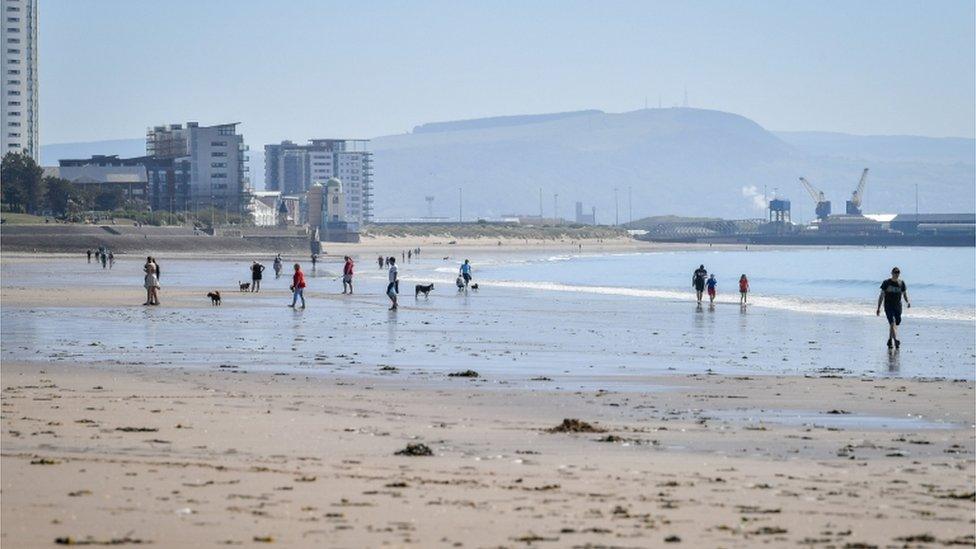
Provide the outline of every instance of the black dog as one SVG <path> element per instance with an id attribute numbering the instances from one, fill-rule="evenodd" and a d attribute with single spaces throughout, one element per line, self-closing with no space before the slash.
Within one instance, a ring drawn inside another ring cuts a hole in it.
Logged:
<path id="1" fill-rule="evenodd" d="M 425 285 L 419 285 L 419 284 L 415 286 L 415 298 L 417 298 L 421 292 L 425 295 L 425 298 L 429 298 L 429 293 L 433 290 L 434 286 L 433 284 Z"/>
<path id="2" fill-rule="evenodd" d="M 241 292 L 245 292 L 249 291 L 251 284 L 252 283 L 243 283 L 239 282 L 239 287 Z"/>
<path id="3" fill-rule="evenodd" d="M 219 291 L 214 290 L 206 295 L 211 299 L 213 306 L 221 306 L 221 296 Z"/>
<path id="4" fill-rule="evenodd" d="M 470 289 L 473 290 L 478 290 L 479 288 L 478 283 L 474 283 L 470 285 Z"/>

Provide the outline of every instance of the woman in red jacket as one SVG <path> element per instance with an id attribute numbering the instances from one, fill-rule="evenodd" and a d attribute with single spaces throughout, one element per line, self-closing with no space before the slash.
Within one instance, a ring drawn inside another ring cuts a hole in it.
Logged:
<path id="1" fill-rule="evenodd" d="M 354 271 L 354 264 L 352 260 L 349 256 L 345 256 L 345 262 L 343 270 L 343 294 L 346 294 L 348 288 L 348 294 L 353 294 L 353 288 L 352 284 Z"/>
<path id="2" fill-rule="evenodd" d="M 301 298 L 301 308 L 305 309 L 305 302 L 303 294 L 303 291 L 306 286 L 304 275 L 299 264 L 295 263 L 294 266 L 293 282 L 290 288 L 293 292 L 293 302 L 288 306 L 294 308 L 298 299 Z"/>

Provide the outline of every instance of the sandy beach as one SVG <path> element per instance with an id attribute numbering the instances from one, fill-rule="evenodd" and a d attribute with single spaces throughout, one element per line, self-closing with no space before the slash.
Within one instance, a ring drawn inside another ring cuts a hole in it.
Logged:
<path id="1" fill-rule="evenodd" d="M 45 547 L 62 537 L 171 546 L 250 545 L 263 539 L 290 546 L 454 546 L 463 547 L 582 546 L 648 547 L 675 541 L 690 546 L 750 547 L 759 544 L 858 547 L 973 543 L 973 384 L 968 382 L 762 377 L 686 376 L 644 380 L 664 389 L 655 392 L 511 390 L 486 381 L 388 371 L 372 380 L 250 372 L 243 368 L 145 370 L 137 366 L 5 365 L 3 379 L 3 532 L 6 547 Z M 745 404 L 756 409 L 809 409 L 815 416 L 793 425 L 722 413 Z M 945 424 L 907 423 L 895 427 L 830 421 L 848 415 L 937 418 Z M 601 432 L 546 432 L 566 418 L 582 419 Z M 413 442 L 427 445 L 432 456 L 395 455 Z"/>
<path id="2" fill-rule="evenodd" d="M 248 258 L 212 260 L 173 257 L 162 262 L 162 307 L 141 307 L 140 260 L 122 257 L 111 272 L 87 265 L 76 257 L 3 256 L 2 304 L 2 544 L 12 547 L 49 547 L 58 542 L 172 547 L 274 544 L 301 547 L 652 547 L 656 546 L 725 547 L 784 546 L 839 547 L 973 546 L 976 479 L 971 324 L 912 319 L 911 341 L 899 355 L 857 347 L 876 340 L 877 318 L 816 315 L 759 307 L 748 312 L 730 304 L 700 310 L 683 300 L 638 298 L 485 284 L 483 291 L 462 296 L 440 286 L 429 299 L 405 295 L 399 313 L 386 312 L 383 272 L 367 262 L 374 251 L 364 250 L 356 296 L 339 296 L 331 258 L 310 276 L 309 310 L 288 310 L 287 281 L 269 277 L 259 295 L 231 290 Z M 405 285 L 439 274 L 442 249 L 430 248 L 431 263 L 404 266 Z M 224 306 L 212 308 L 202 293 L 214 285 L 226 290 Z M 470 369 L 477 377 L 451 376 Z"/>

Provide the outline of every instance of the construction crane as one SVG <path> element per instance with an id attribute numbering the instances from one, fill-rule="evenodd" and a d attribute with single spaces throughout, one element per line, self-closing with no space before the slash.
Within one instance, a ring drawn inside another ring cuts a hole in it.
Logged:
<path id="1" fill-rule="evenodd" d="M 816 206 L 815 210 L 817 218 L 822 220 L 827 218 L 831 212 L 831 202 L 826 200 L 823 192 L 817 189 L 808 181 L 803 177 L 798 178 L 817 205 Z"/>
<path id="2" fill-rule="evenodd" d="M 868 171 L 868 168 L 865 168 L 862 173 L 857 188 L 853 191 L 851 200 L 846 202 L 846 213 L 849 215 L 862 215 L 861 204 L 862 204 Z"/>

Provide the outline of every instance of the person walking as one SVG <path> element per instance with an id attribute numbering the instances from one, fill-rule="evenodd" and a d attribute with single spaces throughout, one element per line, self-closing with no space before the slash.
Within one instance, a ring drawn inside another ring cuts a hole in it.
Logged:
<path id="1" fill-rule="evenodd" d="M 398 270 L 396 266 L 394 257 L 388 258 L 389 268 L 389 281 L 386 293 L 391 301 L 391 306 L 389 310 L 397 310 L 398 306 L 397 293 L 398 295 Z"/>
<path id="2" fill-rule="evenodd" d="M 107 254 L 106 252 L 102 252 L 100 258 L 101 264 L 103 269 L 107 269 L 107 263 L 108 259 Z"/>
<path id="3" fill-rule="evenodd" d="M 314 253 L 312 254 L 311 255 L 311 260 L 313 271 L 316 269 L 317 260 L 318 258 L 318 254 Z"/>
<path id="4" fill-rule="evenodd" d="M 716 296 L 716 291 L 717 281 L 713 273 L 709 277 L 706 284 L 707 286 L 707 292 L 710 300 L 710 304 L 713 304 Z"/>
<path id="5" fill-rule="evenodd" d="M 108 261 L 110 271 L 113 268 L 114 264 L 114 254 L 111 250 L 108 253 Z"/>
<path id="6" fill-rule="evenodd" d="M 289 307 L 294 308 L 299 297 L 301 301 L 301 307 L 303 310 L 306 306 L 303 294 L 303 291 L 306 286 L 304 274 L 301 269 L 300 264 L 296 263 L 294 266 L 294 273 L 291 287 L 290 288 L 293 292 L 293 300 Z"/>
<path id="7" fill-rule="evenodd" d="M 158 292 L 160 285 L 154 265 L 151 263 L 147 263 L 145 267 L 144 287 L 147 291 L 147 301 L 142 305 L 159 305 Z"/>
<path id="8" fill-rule="evenodd" d="M 464 281 L 464 285 L 466 291 L 472 278 L 472 268 L 470 263 L 468 259 L 465 259 L 463 264 L 460 266 L 459 273 Z"/>
<path id="9" fill-rule="evenodd" d="M 251 292 L 260 292 L 260 287 L 261 281 L 263 277 L 264 266 L 256 261 L 253 261 L 251 268 L 251 280 L 252 278 Z"/>
<path id="10" fill-rule="evenodd" d="M 897 266 L 891 270 L 891 277 L 881 282 L 880 291 L 876 312 L 876 316 L 880 316 L 881 309 L 883 304 L 886 318 L 889 324 L 889 336 L 887 342 L 887 348 L 900 348 L 900 342 L 898 338 L 897 329 L 901 322 L 902 312 L 901 302 L 903 299 L 909 309 L 911 305 L 907 292 L 907 287 L 904 281 L 900 279 L 900 270 Z"/>
<path id="11" fill-rule="evenodd" d="M 343 274 L 342 278 L 343 284 L 343 294 L 346 294 L 348 288 L 348 295 L 353 295 L 353 283 L 354 265 L 353 261 L 350 256 L 345 256 L 345 262 L 343 268 Z"/>
<path id="12" fill-rule="evenodd" d="M 697 302 L 701 304 L 706 281 L 708 275 L 707 271 L 704 267 L 704 265 L 700 265 L 699 268 L 694 271 L 692 279 L 692 284 L 696 292 Z"/>
<path id="13" fill-rule="evenodd" d="M 92 258 L 92 251 L 91 249 L 87 249 L 87 261 L 90 265 Z"/>
<path id="14" fill-rule="evenodd" d="M 382 270 L 384 266 L 384 258 L 381 256 L 380 255 L 377 259 L 378 264 L 378 268 Z"/>
<path id="15" fill-rule="evenodd" d="M 742 274 L 739 280 L 740 304 L 744 306 L 747 302 L 747 295 L 749 291 L 749 282 L 746 274 Z"/>
<path id="16" fill-rule="evenodd" d="M 273 269 L 275 273 L 275 277 L 276 279 L 280 278 L 283 267 L 283 262 L 280 253 L 278 253 L 273 261 Z"/>

